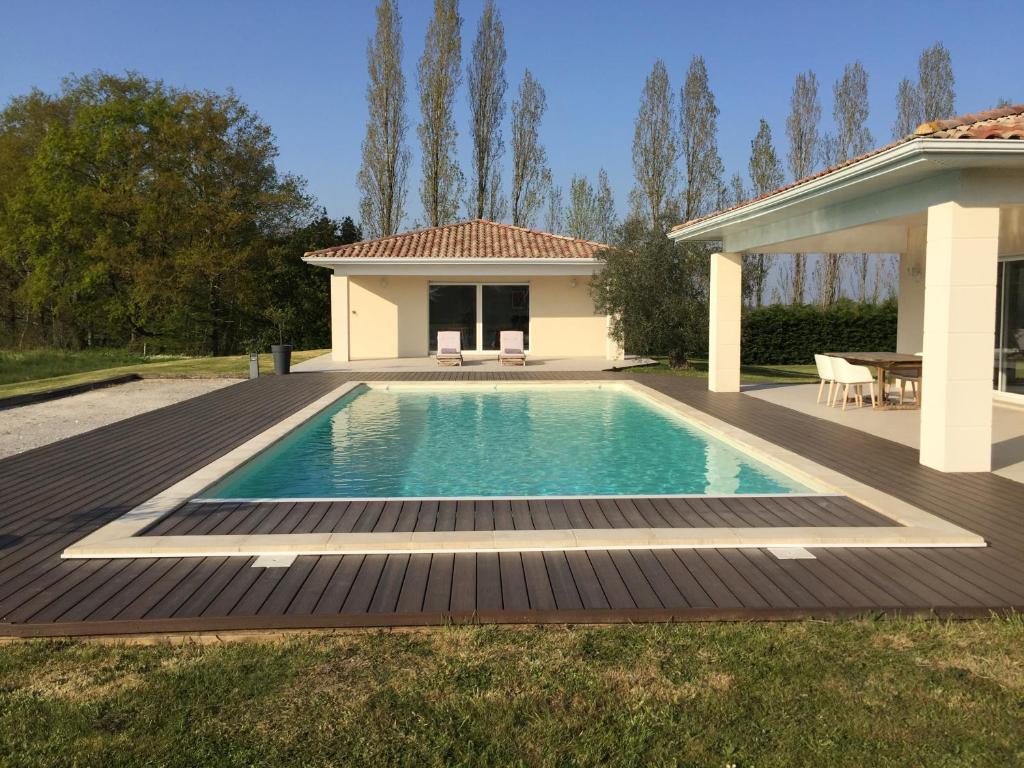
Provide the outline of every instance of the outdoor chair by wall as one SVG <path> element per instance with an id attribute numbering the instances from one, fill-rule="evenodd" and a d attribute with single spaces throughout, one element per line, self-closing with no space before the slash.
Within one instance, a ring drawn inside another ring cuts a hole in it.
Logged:
<path id="1" fill-rule="evenodd" d="M 439 331 L 437 334 L 437 349 L 436 358 L 438 365 L 455 365 L 462 366 L 463 360 L 461 349 L 461 331 Z"/>
<path id="2" fill-rule="evenodd" d="M 501 365 L 511 364 L 514 365 L 526 365 L 526 357 L 524 347 L 524 335 L 522 331 L 500 331 L 500 345 L 499 360 Z"/>
<path id="3" fill-rule="evenodd" d="M 839 394 L 839 384 L 843 389 L 842 394 L 843 400 L 842 411 L 846 410 L 851 386 L 854 390 L 854 396 L 858 407 L 863 407 L 863 385 L 869 385 L 872 407 L 875 403 L 874 379 L 869 369 L 865 366 L 852 365 L 842 358 L 831 358 L 836 387 L 836 394 Z"/>
<path id="4" fill-rule="evenodd" d="M 896 367 L 892 369 L 894 380 L 894 385 L 898 387 L 899 391 L 899 401 L 900 405 L 904 404 L 906 385 L 910 383 L 915 405 L 920 406 L 920 396 L 921 370 L 915 366 L 906 368 Z M 919 357 L 922 356 L 922 352 L 916 352 L 915 355 Z"/>
<path id="5" fill-rule="evenodd" d="M 815 354 L 814 357 L 820 382 L 818 394 L 816 402 L 820 404 L 825 384 L 828 383 L 828 396 L 826 402 L 830 404 L 833 398 L 833 390 L 835 386 L 835 381 L 832 364 L 832 358 L 821 354 Z"/>

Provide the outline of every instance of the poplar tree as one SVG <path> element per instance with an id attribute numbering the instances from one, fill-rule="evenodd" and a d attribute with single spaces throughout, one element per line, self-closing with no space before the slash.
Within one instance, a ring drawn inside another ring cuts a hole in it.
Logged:
<path id="1" fill-rule="evenodd" d="M 505 93 L 507 85 L 504 69 L 507 56 L 505 47 L 503 22 L 493 0 L 487 0 L 478 27 L 467 75 L 471 117 L 471 129 L 473 141 L 473 174 L 467 206 L 472 217 L 496 220 L 502 217 L 505 205 L 501 195 L 500 160 L 504 151 L 501 124 L 505 111 Z"/>
<path id="2" fill-rule="evenodd" d="M 922 52 L 918 61 L 919 77 L 918 82 L 923 118 L 925 122 L 949 118 L 955 115 L 954 103 L 955 99 L 954 78 L 950 51 L 940 41 Z"/>
<path id="3" fill-rule="evenodd" d="M 546 98 L 544 90 L 527 68 L 520 85 L 517 99 L 513 101 L 511 135 L 513 162 L 513 173 L 511 199 L 511 209 L 512 223 L 517 226 L 531 227 L 535 214 L 543 207 L 545 190 L 543 186 L 547 164 L 546 152 L 539 139 L 539 125 L 546 108 Z"/>
<path id="4" fill-rule="evenodd" d="M 704 215 L 715 205 L 719 193 L 723 188 L 722 177 L 724 170 L 717 147 L 717 119 L 719 112 L 709 83 L 707 70 L 703 57 L 695 56 L 691 61 L 684 84 L 680 93 L 680 129 L 679 133 L 682 159 L 685 176 L 685 188 L 683 194 L 683 217 L 685 221 Z"/>
<path id="5" fill-rule="evenodd" d="M 897 91 L 897 115 L 893 126 L 892 139 L 901 139 L 911 135 L 923 121 L 923 115 L 919 90 L 916 84 L 907 78 L 900 80 Z"/>
<path id="6" fill-rule="evenodd" d="M 400 16 L 392 0 L 381 0 L 376 10 L 377 23 L 374 37 L 367 44 L 367 61 L 369 80 L 367 88 L 368 118 L 362 149 L 362 164 L 357 177 L 357 185 L 360 191 L 360 212 L 364 233 L 371 238 L 392 235 L 398 231 L 404 216 L 407 177 L 410 155 L 406 142 L 408 123 L 405 113 L 405 80 L 401 67 L 402 48 Z"/>
<path id="7" fill-rule="evenodd" d="M 593 187 L 584 176 L 574 175 L 570 183 L 569 204 L 565 216 L 565 231 L 568 236 L 586 240 L 595 240 L 599 237 L 598 204 L 597 196 Z"/>
<path id="8" fill-rule="evenodd" d="M 425 219 L 429 226 L 438 226 L 449 223 L 456 218 L 464 184 L 463 176 L 456 159 L 456 140 L 458 134 L 454 119 L 454 102 L 461 75 L 461 18 L 458 11 L 458 0 L 434 0 L 434 13 L 427 30 L 424 50 L 419 62 L 418 79 L 422 120 L 417 129 L 422 150 L 422 177 L 420 193 Z"/>
<path id="9" fill-rule="evenodd" d="M 555 184 L 550 172 L 546 172 L 544 180 L 546 206 L 544 226 L 544 231 L 554 234 L 561 234 L 563 230 L 563 196 L 561 188 Z"/>
<path id="10" fill-rule="evenodd" d="M 797 75 L 791 97 L 791 111 L 787 121 L 787 135 L 789 139 L 790 147 L 788 158 L 789 168 L 795 181 L 810 174 L 814 168 L 815 155 L 818 150 L 818 126 L 821 115 L 821 108 L 818 96 L 818 84 L 816 75 L 811 70 Z M 802 304 L 805 298 L 806 264 L 806 254 L 793 254 L 792 273 L 792 283 L 790 287 L 790 299 L 793 304 Z"/>
<path id="11" fill-rule="evenodd" d="M 598 241 L 605 243 L 611 243 L 618 224 L 613 193 L 610 186 L 608 176 L 602 167 L 598 172 L 597 179 L 597 232 L 596 237 Z"/>
<path id="12" fill-rule="evenodd" d="M 674 200 L 678 177 L 679 141 L 677 131 L 678 119 L 675 101 L 664 60 L 658 59 L 646 79 L 635 124 L 632 154 L 636 183 L 630 196 L 634 214 L 649 221 L 654 227 L 664 227 L 672 217 L 678 215 Z"/>
<path id="13" fill-rule="evenodd" d="M 749 176 L 752 187 L 751 194 L 754 199 L 769 193 L 780 187 L 784 180 L 782 165 L 774 146 L 771 129 L 767 121 L 761 118 L 757 133 L 751 143 L 751 154 L 749 162 Z M 750 254 L 743 260 L 750 274 L 751 296 L 756 307 L 763 306 L 765 284 L 775 256 L 768 254 Z"/>

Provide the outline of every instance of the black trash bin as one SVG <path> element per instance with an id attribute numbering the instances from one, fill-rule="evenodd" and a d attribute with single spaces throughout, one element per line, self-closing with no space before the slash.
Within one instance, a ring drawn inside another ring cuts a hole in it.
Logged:
<path id="1" fill-rule="evenodd" d="M 271 345 L 271 350 L 273 358 L 275 373 L 279 375 L 284 375 L 290 373 L 290 364 L 291 354 L 293 347 L 289 344 L 282 344 L 278 345 Z"/>

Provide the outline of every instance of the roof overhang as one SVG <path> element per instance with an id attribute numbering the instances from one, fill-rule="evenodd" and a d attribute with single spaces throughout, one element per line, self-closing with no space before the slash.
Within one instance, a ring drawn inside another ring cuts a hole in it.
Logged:
<path id="1" fill-rule="evenodd" d="M 866 226 L 875 227 L 873 252 L 891 252 L 898 242 L 877 228 L 878 223 L 900 221 L 926 210 L 928 206 L 977 194 L 983 187 L 997 204 L 1005 186 L 1006 203 L 1020 202 L 1016 190 L 1024 176 L 1024 141 L 983 139 L 935 139 L 921 138 L 902 143 L 836 170 L 751 203 L 674 228 L 668 236 L 677 241 L 704 242 L 721 241 L 726 252 L 774 250 L 771 246 L 802 241 L 809 246 L 817 236 L 847 230 L 864 234 Z M 964 184 L 968 178 L 985 179 L 986 184 Z M 1007 184 L 997 183 L 1005 176 Z"/>
<path id="2" fill-rule="evenodd" d="M 465 277 L 482 276 L 590 276 L 601 268 L 602 260 L 579 258 L 570 259 L 516 258 L 500 259 L 496 258 L 476 259 L 467 258 L 447 259 L 425 258 L 353 258 L 303 257 L 306 263 L 331 269 L 338 275 L 411 276 L 460 276 Z"/>

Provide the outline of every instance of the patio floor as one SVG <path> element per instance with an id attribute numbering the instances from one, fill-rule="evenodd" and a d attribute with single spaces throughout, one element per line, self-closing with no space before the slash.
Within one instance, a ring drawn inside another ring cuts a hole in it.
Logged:
<path id="1" fill-rule="evenodd" d="M 767 384 L 744 386 L 744 393 L 765 401 L 791 409 L 803 414 L 865 432 L 917 449 L 919 445 L 920 410 L 875 410 L 869 407 L 857 408 L 848 407 L 845 412 L 838 408 L 830 408 L 823 403 L 817 403 L 818 384 L 780 385 Z M 993 407 L 993 433 L 992 464 L 994 473 L 1024 484 L 1024 409 L 996 402 Z"/>
<path id="2" fill-rule="evenodd" d="M 0 461 L 0 634 L 24 636 L 196 632 L 229 630 L 436 624 L 449 621 L 556 623 L 829 617 L 876 611 L 971 616 L 1024 607 L 1024 537 L 1021 485 L 994 474 L 946 475 L 920 466 L 913 448 L 743 394 L 712 394 L 702 379 L 633 373 L 645 385 L 984 536 L 990 547 L 957 549 L 815 549 L 815 559 L 781 560 L 765 549 L 725 549 L 306 556 L 283 568 L 256 568 L 251 557 L 216 557 L 62 560 L 63 549 L 348 380 L 407 378 L 411 380 L 632 378 L 624 373 L 436 371 L 303 374 L 245 382 Z M 433 510 L 406 510 L 406 503 L 367 510 L 344 506 L 263 508 L 259 518 L 228 513 L 197 521 L 194 509 L 183 508 L 167 525 L 298 526 L 347 519 L 354 526 L 377 526 L 385 516 L 397 526 L 425 519 L 461 530 L 480 525 L 544 526 L 578 513 L 614 528 L 656 515 L 676 525 L 726 514 L 740 520 L 776 515 L 807 519 L 824 513 L 811 500 L 723 500 L 721 509 L 703 500 L 665 504 L 648 499 L 602 501 L 594 506 L 546 499 L 526 500 L 526 509 L 465 499 Z M 831 513 L 861 514 L 842 498 Z"/>
<path id="3" fill-rule="evenodd" d="M 329 354 L 314 358 L 299 364 L 292 369 L 298 372 L 334 371 L 343 372 L 396 372 L 413 373 L 463 370 L 477 372 L 509 372 L 524 371 L 522 366 L 501 365 L 496 353 L 464 354 L 463 366 L 439 366 L 434 357 L 384 359 L 380 360 L 360 360 L 341 363 L 332 361 Z M 581 357 L 563 358 L 530 356 L 525 368 L 531 371 L 556 372 L 595 372 L 649 365 L 655 361 L 645 358 L 630 356 L 623 360 L 609 360 L 603 357 Z"/>

